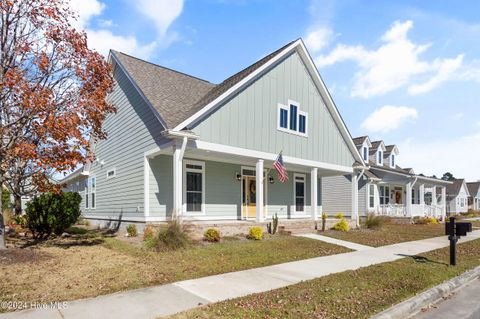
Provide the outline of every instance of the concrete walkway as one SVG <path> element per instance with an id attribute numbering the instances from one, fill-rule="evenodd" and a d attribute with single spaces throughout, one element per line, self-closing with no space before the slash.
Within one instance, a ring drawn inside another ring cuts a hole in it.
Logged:
<path id="1" fill-rule="evenodd" d="M 345 247 L 353 250 L 360 251 L 368 249 L 373 249 L 373 247 L 359 244 L 342 240 L 333 238 L 326 236 L 315 234 L 300 234 L 299 237 L 304 237 L 321 241 Z"/>
<path id="2" fill-rule="evenodd" d="M 188 280 L 166 285 L 140 289 L 69 302 L 67 309 L 28 310 L 0 315 L 0 319 L 13 318 L 34 318 L 38 319 L 49 318 L 67 319 L 80 318 L 152 318 L 176 313 L 185 310 L 194 308 L 200 305 L 267 291 L 273 289 L 280 288 L 331 274 L 396 260 L 409 255 L 414 255 L 449 246 L 448 240 L 445 236 L 369 249 L 341 254 L 321 257 L 235 272 Z M 466 237 L 461 239 L 460 243 L 480 238 L 480 231 L 474 231 Z"/>

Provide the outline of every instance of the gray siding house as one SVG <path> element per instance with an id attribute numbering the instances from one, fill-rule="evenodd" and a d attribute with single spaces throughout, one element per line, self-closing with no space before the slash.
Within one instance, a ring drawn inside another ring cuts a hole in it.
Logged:
<path id="1" fill-rule="evenodd" d="M 286 219 L 317 219 L 322 211 L 322 205 L 331 201 L 324 197 L 322 179 L 332 176 L 349 176 L 355 186 L 364 163 L 337 109 L 301 39 L 288 44 L 219 84 L 215 84 L 111 50 L 110 59 L 113 66 L 115 88 L 109 98 L 117 108 L 117 113 L 109 116 L 103 125 L 109 137 L 94 146 L 95 160 L 64 179 L 68 190 L 77 191 L 83 196 L 82 207 L 83 217 L 96 220 L 112 220 L 122 216 L 122 221 L 141 222 L 161 222 L 176 217 L 191 221 L 212 220 L 249 220 L 262 221 L 274 214 Z M 281 151 L 288 174 L 288 181 L 281 184 L 272 165 Z M 350 202 L 350 212 L 354 218 L 358 208 L 357 193 L 353 185 L 340 199 L 343 203 Z"/>
<path id="2" fill-rule="evenodd" d="M 452 182 L 425 176 L 421 174 L 416 174 L 412 168 L 401 168 L 397 163 L 399 152 L 397 145 L 387 145 L 382 141 L 370 141 L 368 135 L 352 139 L 367 167 L 358 174 L 358 216 L 366 216 L 370 213 L 395 217 L 414 217 L 433 216 L 443 220 L 447 211 L 447 187 L 451 186 Z M 321 185 L 323 200 L 323 211 L 329 214 L 340 212 L 351 216 L 353 206 L 349 204 L 348 197 L 352 188 L 351 175 L 335 176 L 322 178 Z"/>

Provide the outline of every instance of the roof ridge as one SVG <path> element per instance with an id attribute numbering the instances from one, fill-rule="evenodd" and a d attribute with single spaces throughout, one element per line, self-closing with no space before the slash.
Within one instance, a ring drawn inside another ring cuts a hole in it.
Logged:
<path id="1" fill-rule="evenodd" d="M 165 69 L 188 77 L 198 80 L 214 85 L 217 85 L 209 81 L 192 75 L 176 70 L 149 61 L 133 56 L 129 54 L 111 49 L 112 52 L 116 54 L 121 54 L 128 57 L 138 60 L 151 65 Z"/>

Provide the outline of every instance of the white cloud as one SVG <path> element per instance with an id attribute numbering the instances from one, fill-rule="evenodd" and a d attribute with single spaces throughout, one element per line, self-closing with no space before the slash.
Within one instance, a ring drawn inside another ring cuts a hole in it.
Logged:
<path id="1" fill-rule="evenodd" d="M 105 4 L 100 2 L 97 0 L 70 0 L 70 8 L 74 10 L 78 15 L 77 20 L 72 22 L 73 26 L 78 29 L 85 29 L 91 18 L 95 16 L 99 16 L 105 8 Z"/>
<path id="2" fill-rule="evenodd" d="M 308 49 L 312 52 L 316 52 L 320 51 L 326 47 L 330 42 L 333 36 L 333 33 L 331 29 L 326 27 L 318 27 L 311 30 L 305 37 L 305 43 Z"/>
<path id="3" fill-rule="evenodd" d="M 134 36 L 121 36 L 113 34 L 110 30 L 87 30 L 88 35 L 88 39 L 89 45 L 99 52 L 105 56 L 107 56 L 110 49 L 112 49 L 136 56 L 142 58 L 147 59 L 151 56 L 154 51 L 156 47 L 156 42 L 152 42 L 145 45 L 139 44 L 137 40 Z"/>
<path id="4" fill-rule="evenodd" d="M 455 177 L 462 178 L 466 178 L 471 181 L 475 181 L 480 179 L 480 172 L 478 168 L 478 161 L 472 160 L 480 157 L 480 148 L 472 146 L 480 144 L 480 131 L 475 133 L 458 138 L 443 139 L 433 139 L 419 140 L 418 138 L 410 139 L 399 145 L 399 148 L 402 153 L 402 157 L 405 161 L 403 166 L 408 167 L 414 167 L 417 173 L 422 173 L 426 175 L 433 175 L 440 176 L 449 170 Z"/>
<path id="5" fill-rule="evenodd" d="M 369 132 L 374 133 L 386 133 L 396 129 L 404 123 L 409 120 L 413 120 L 418 117 L 418 113 L 416 109 L 404 106 L 398 106 L 386 105 L 376 110 L 365 119 L 361 125 L 362 128 Z"/>
<path id="6" fill-rule="evenodd" d="M 324 67 L 345 61 L 354 61 L 359 68 L 354 77 L 354 81 L 351 96 L 367 98 L 374 96 L 381 95 L 407 85 L 410 94 L 424 93 L 431 90 L 440 84 L 450 79 L 463 62 L 463 54 L 453 59 L 436 59 L 431 62 L 421 59 L 420 55 L 429 48 L 431 44 L 417 44 L 408 38 L 408 33 L 413 27 L 413 21 L 402 22 L 396 21 L 381 37 L 382 44 L 375 50 L 369 50 L 361 45 L 352 45 L 338 44 L 330 53 L 316 56 L 315 61 L 319 67 Z M 412 84 L 412 78 L 417 75 L 431 76 L 431 78 L 422 84 Z"/>
<path id="7" fill-rule="evenodd" d="M 183 9 L 183 0 L 139 0 L 135 1 L 137 10 L 153 21 L 156 27 L 158 33 L 160 37 L 164 37 L 169 27 L 173 22 L 181 13 Z"/>

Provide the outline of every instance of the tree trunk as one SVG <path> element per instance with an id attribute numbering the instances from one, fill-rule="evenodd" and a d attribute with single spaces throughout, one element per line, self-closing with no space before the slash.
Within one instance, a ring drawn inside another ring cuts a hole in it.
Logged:
<path id="1" fill-rule="evenodd" d="M 0 179 L 0 250 L 6 249 L 5 238 L 5 227 L 3 217 L 3 212 L 4 214 L 3 207 L 2 199 L 3 193 L 3 179 Z"/>
<path id="2" fill-rule="evenodd" d="M 15 216 L 17 216 L 21 215 L 22 211 L 22 205 L 21 196 L 15 195 L 14 196 L 14 212 Z"/>

